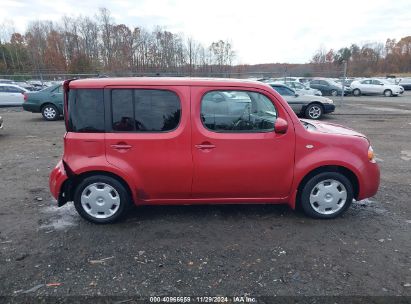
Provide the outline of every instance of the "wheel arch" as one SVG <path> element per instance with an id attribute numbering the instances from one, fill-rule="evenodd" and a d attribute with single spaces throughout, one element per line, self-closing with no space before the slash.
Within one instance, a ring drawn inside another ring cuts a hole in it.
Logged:
<path id="1" fill-rule="evenodd" d="M 312 177 L 321 173 L 328 172 L 335 172 L 340 173 L 346 177 L 351 183 L 354 191 L 353 195 L 355 199 L 358 198 L 359 192 L 359 180 L 356 174 L 350 169 L 344 166 L 338 165 L 324 165 L 311 170 L 305 175 L 299 183 L 297 187 L 295 202 L 295 207 L 300 208 L 301 192 L 304 186 Z"/>
<path id="2" fill-rule="evenodd" d="M 301 112 L 300 114 L 304 116 L 305 116 L 306 112 L 306 111 L 310 106 L 315 104 L 320 106 L 321 107 L 323 112 L 322 114 L 324 114 L 324 110 L 325 110 L 324 106 L 320 101 L 314 100 L 312 101 L 311 101 L 307 104 L 302 107 Z"/>
<path id="3" fill-rule="evenodd" d="M 77 175 L 71 174 L 70 178 L 63 183 L 62 187 L 66 192 L 67 197 L 66 201 L 72 201 L 74 198 L 74 194 L 77 186 L 86 178 L 92 176 L 98 175 L 102 175 L 110 177 L 115 179 L 123 185 L 127 191 L 131 200 L 133 200 L 134 196 L 132 191 L 129 185 L 124 178 L 112 172 L 101 170 L 93 170 L 91 171 L 86 171 L 81 173 Z"/>

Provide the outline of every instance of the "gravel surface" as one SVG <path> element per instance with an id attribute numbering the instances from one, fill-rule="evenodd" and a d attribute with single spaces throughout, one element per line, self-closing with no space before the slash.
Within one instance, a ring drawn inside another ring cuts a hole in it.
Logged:
<path id="1" fill-rule="evenodd" d="M 0 115 L 4 118 L 5 128 L 0 134 L 0 295 L 118 295 L 129 296 L 170 295 L 309 295 L 411 295 L 411 203 L 411 92 L 406 92 L 404 96 L 395 98 L 373 97 L 346 98 L 342 107 L 336 97 L 337 113 L 325 117 L 325 121 L 342 124 L 366 134 L 372 141 L 382 172 L 381 189 L 375 197 L 355 203 L 343 217 L 333 220 L 313 220 L 284 206 L 260 205 L 139 207 L 133 210 L 123 222 L 104 226 L 90 224 L 79 217 L 70 203 L 59 209 L 48 191 L 48 175 L 62 154 L 63 121 L 44 122 L 39 114 L 25 113 L 19 108 L 1 108 Z"/>

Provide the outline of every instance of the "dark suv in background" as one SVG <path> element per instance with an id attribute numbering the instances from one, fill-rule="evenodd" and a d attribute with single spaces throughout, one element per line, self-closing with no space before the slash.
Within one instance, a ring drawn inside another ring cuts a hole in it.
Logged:
<path id="1" fill-rule="evenodd" d="M 310 82 L 310 87 L 321 91 L 323 95 L 327 95 L 334 96 L 340 95 L 341 97 L 342 87 L 341 89 L 341 84 L 334 81 L 330 79 L 315 79 Z M 344 95 L 348 95 L 351 94 L 351 89 L 345 85 L 344 90 Z"/>

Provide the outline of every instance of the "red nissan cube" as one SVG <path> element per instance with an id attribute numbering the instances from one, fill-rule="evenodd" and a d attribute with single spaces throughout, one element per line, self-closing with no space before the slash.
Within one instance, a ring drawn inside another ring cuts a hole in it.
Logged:
<path id="1" fill-rule="evenodd" d="M 269 86 L 260 82 L 224 79 L 162 78 L 104 78 L 66 81 L 64 85 L 66 133 L 64 137 L 64 156 L 51 173 L 49 183 L 52 195 L 57 199 L 59 207 L 72 200 L 80 216 L 94 223 L 110 223 L 123 217 L 131 205 L 246 204 L 287 204 L 293 209 L 300 206 L 308 216 L 319 218 L 335 218 L 347 210 L 354 199 L 359 200 L 373 196 L 378 191 L 380 175 L 369 140 L 364 135 L 339 125 L 299 119 L 280 95 Z"/>

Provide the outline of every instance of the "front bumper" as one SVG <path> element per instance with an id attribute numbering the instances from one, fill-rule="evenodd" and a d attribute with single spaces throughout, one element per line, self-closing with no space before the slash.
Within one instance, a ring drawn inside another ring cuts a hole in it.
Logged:
<path id="1" fill-rule="evenodd" d="M 360 200 L 374 196 L 377 192 L 380 184 L 380 170 L 378 164 L 369 162 L 361 170 L 362 175 L 359 179 L 359 192 L 358 196 L 355 200 Z"/>
<path id="2" fill-rule="evenodd" d="M 335 111 L 335 105 L 333 104 L 324 104 L 323 103 L 324 111 L 325 114 L 330 113 Z"/>
<path id="3" fill-rule="evenodd" d="M 65 195 L 65 191 L 63 191 L 63 187 L 65 183 L 68 179 L 68 176 L 64 167 L 63 161 L 61 160 L 60 160 L 54 169 L 51 171 L 49 179 L 49 185 L 50 191 L 53 197 L 58 201 L 58 205 L 60 206 L 64 205 L 67 201 L 67 196 Z"/>

